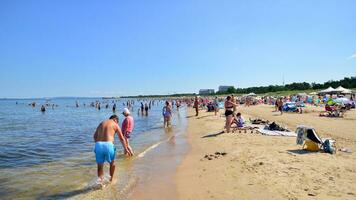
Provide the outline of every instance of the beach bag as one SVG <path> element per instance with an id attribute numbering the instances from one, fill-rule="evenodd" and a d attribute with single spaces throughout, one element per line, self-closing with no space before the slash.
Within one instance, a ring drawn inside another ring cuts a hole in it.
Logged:
<path id="1" fill-rule="evenodd" d="M 305 141 L 304 145 L 306 150 L 311 151 L 318 151 L 320 150 L 319 145 L 319 144 L 313 141 L 309 140 L 305 140 Z"/>
<path id="2" fill-rule="evenodd" d="M 328 139 L 326 139 L 323 144 L 323 148 L 324 152 L 332 154 L 336 153 L 335 152 L 335 148 L 336 150 L 335 145 L 335 141 Z"/>

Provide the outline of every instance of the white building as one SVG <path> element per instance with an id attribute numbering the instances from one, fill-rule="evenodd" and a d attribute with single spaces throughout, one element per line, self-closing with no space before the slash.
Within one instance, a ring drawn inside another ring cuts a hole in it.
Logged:
<path id="1" fill-rule="evenodd" d="M 215 92 L 215 90 L 213 89 L 200 89 L 199 92 L 200 95 L 205 95 L 214 94 Z"/>
<path id="2" fill-rule="evenodd" d="M 217 91 L 222 92 L 227 92 L 228 89 L 232 87 L 235 87 L 233 86 L 219 86 L 219 90 Z"/>

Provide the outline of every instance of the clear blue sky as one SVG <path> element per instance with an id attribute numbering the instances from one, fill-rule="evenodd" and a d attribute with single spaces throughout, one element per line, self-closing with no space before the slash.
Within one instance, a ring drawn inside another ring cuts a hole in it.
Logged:
<path id="1" fill-rule="evenodd" d="M 86 0 L 0 0 L 0 97 L 40 97 L 63 96 L 104 96 L 150 94 L 165 94 L 177 92 L 196 92 L 201 88 L 216 88 L 220 85 L 232 85 L 240 87 L 281 84 L 284 76 L 286 83 L 298 81 L 319 82 L 356 75 L 356 0 L 197 0 L 181 0 L 177 1 L 159 0 L 92 1 Z"/>

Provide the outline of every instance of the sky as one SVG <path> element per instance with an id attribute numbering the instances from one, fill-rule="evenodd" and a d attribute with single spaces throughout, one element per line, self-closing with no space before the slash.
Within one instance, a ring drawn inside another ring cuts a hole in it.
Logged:
<path id="1" fill-rule="evenodd" d="M 172 1 L 162 0 L 117 0 L 113 1 L 75 0 L 0 0 L 0 97 L 17 98 L 41 97 L 76 96 L 88 97 L 151 94 L 165 94 L 195 92 L 208 88 L 217 89 L 219 85 L 232 85 L 236 87 L 260 86 L 286 83 L 307 81 L 320 83 L 330 80 L 336 80 L 356 75 L 356 0 L 187 0 Z"/>

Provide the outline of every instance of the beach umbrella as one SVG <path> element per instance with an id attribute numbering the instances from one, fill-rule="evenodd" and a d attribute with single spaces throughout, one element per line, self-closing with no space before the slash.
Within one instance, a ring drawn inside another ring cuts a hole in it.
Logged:
<path id="1" fill-rule="evenodd" d="M 347 105 L 345 104 L 351 104 L 352 102 L 347 98 L 343 98 L 345 97 L 341 98 L 338 98 L 333 100 L 335 103 Z"/>

